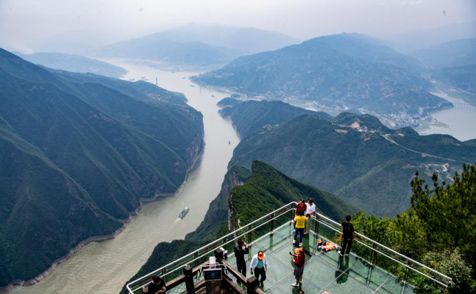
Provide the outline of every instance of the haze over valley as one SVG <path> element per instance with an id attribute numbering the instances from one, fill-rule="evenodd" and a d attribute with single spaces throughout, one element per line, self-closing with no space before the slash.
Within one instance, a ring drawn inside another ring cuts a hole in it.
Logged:
<path id="1" fill-rule="evenodd" d="M 401 253 L 453 277 L 448 293 L 462 293 L 476 289 L 475 252 L 469 241 L 476 234 L 474 180 L 476 152 L 476 4 L 473 0 L 349 1 L 194 1 L 68 1 L 51 0 L 43 1 L 1 1 L 0 7 L 0 292 L 21 293 L 124 293 L 124 285 L 290 202 L 312 197 L 320 213 L 340 222 L 347 213 L 356 218 L 356 229 Z M 434 259 L 445 254 L 454 256 L 463 278 Z M 438 222 L 432 212 L 458 211 L 448 226 Z M 435 285 L 414 279 L 410 281 L 416 292 L 425 289 L 431 293 Z M 433 239 L 437 237 L 453 241 L 449 249 Z M 191 210 L 184 216 L 177 218 L 185 206 Z M 407 243 L 415 242 L 420 250 L 413 250 Z M 431 236 L 436 227 L 441 227 L 441 232 Z M 458 219 L 467 219 L 467 224 L 459 224 Z"/>

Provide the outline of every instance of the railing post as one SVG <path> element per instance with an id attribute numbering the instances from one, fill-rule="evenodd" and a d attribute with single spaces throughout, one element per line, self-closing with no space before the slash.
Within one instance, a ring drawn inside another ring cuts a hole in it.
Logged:
<path id="1" fill-rule="evenodd" d="M 165 267 L 164 269 L 162 269 L 160 273 L 161 277 L 163 277 L 164 281 L 167 282 L 167 278 L 166 274 L 167 270 Z"/>
<path id="2" fill-rule="evenodd" d="M 316 236 L 320 235 L 319 234 L 319 215 L 316 214 L 315 216 L 314 231 Z"/>
<path id="3" fill-rule="evenodd" d="M 272 218 L 270 222 L 270 228 L 271 226 L 270 231 L 270 235 L 273 235 L 274 233 L 274 225 L 275 213 L 273 213 L 272 216 Z"/>
<path id="4" fill-rule="evenodd" d="M 376 245 L 374 242 L 372 245 L 371 255 L 370 258 L 370 266 L 373 267 L 375 265 L 376 261 L 376 253 L 375 249 Z"/>
<path id="5" fill-rule="evenodd" d="M 198 252 L 195 252 L 194 255 L 194 267 L 197 267 L 199 265 L 199 261 L 198 259 L 199 255 Z"/>
<path id="6" fill-rule="evenodd" d="M 293 202 L 291 206 L 292 209 L 290 210 L 291 216 L 290 220 L 293 221 L 295 216 L 295 205 Z"/>
<path id="7" fill-rule="evenodd" d="M 255 292 L 255 290 L 258 286 L 258 279 L 255 277 L 253 276 L 249 278 L 248 277 L 246 285 L 247 287 L 247 294 L 254 294 Z"/>
<path id="8" fill-rule="evenodd" d="M 192 268 L 188 265 L 183 266 L 183 270 L 185 278 L 186 289 L 188 294 L 195 294 L 195 290 L 194 285 Z"/>
<path id="9" fill-rule="evenodd" d="M 248 225 L 248 230 L 249 232 L 247 236 L 247 243 L 251 244 L 252 240 L 252 231 L 253 227 L 250 223 L 250 225 Z"/>

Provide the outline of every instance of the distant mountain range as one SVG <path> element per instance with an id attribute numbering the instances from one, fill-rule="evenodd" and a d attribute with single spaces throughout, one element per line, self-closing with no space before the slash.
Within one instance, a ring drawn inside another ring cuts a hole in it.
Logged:
<path id="1" fill-rule="evenodd" d="M 184 103 L 185 98 L 181 95 L 142 83 L 133 83 L 87 74 L 76 74 L 50 70 L 32 64 L 0 48 L 0 154 L 2 161 L 0 172 L 0 276 L 0 287 L 34 279 L 49 269 L 51 265 L 69 254 L 83 242 L 112 236 L 123 226 L 123 222 L 139 209 L 143 200 L 176 193 L 203 148 L 203 130 L 202 115 Z"/>
<path id="2" fill-rule="evenodd" d="M 418 59 L 430 69 L 429 73 L 430 78 L 438 82 L 436 87 L 442 88 L 448 93 L 463 99 L 474 106 L 476 106 L 476 38 L 468 39 L 454 40 L 422 49 L 411 54 Z"/>
<path id="3" fill-rule="evenodd" d="M 449 87 L 448 92 L 452 92 L 456 91 L 456 94 L 462 96 L 464 100 L 476 107 L 476 64 L 471 64 L 467 65 L 448 67 L 443 68 L 434 70 L 431 73 L 431 77 Z"/>
<path id="4" fill-rule="evenodd" d="M 344 113 L 330 120 L 323 119 L 310 115 L 301 115 L 277 125 L 270 124 L 242 140 L 235 150 L 228 167 L 243 166 L 249 169 L 254 160 L 264 161 L 296 179 L 340 196 L 345 200 L 371 214 L 390 216 L 407 209 L 409 205 L 410 187 L 409 183 L 415 171 L 420 170 L 421 174 L 429 176 L 435 170 L 448 176 L 461 169 L 462 163 L 475 161 L 476 155 L 476 140 L 461 142 L 451 136 L 443 135 L 421 136 L 410 128 L 395 130 L 388 129 L 374 116 Z M 258 112 L 252 116 L 243 113 L 248 119 L 234 126 L 239 130 L 248 130 L 255 122 L 265 125 Z M 279 110 L 271 108 L 267 110 L 263 107 L 263 114 L 272 118 L 272 112 L 279 114 Z M 233 121 L 241 115 L 238 111 L 231 117 Z M 247 109 L 242 105 L 251 102 L 244 102 L 236 107 Z"/>
<path id="5" fill-rule="evenodd" d="M 176 29 L 153 34 L 140 38 L 119 42 L 94 51 L 93 56 L 128 58 L 150 60 L 160 63 L 164 66 L 207 66 L 224 64 L 239 56 L 280 48 L 297 42 L 297 40 L 282 34 L 251 28 L 241 28 L 195 25 L 190 25 Z"/>
<path id="6" fill-rule="evenodd" d="M 391 47 L 396 49 L 401 52 L 409 53 L 439 44 L 455 40 L 472 38 L 476 38 L 476 21 L 470 21 L 433 28 L 411 31 L 394 35 L 386 35 L 385 40 L 389 43 Z"/>
<path id="7" fill-rule="evenodd" d="M 398 121 L 399 117 L 418 117 L 452 106 L 449 102 L 433 95 L 427 91 L 432 88 L 431 83 L 422 77 L 424 69 L 415 59 L 397 52 L 369 37 L 357 34 L 343 34 L 317 38 L 278 50 L 238 58 L 222 68 L 191 78 L 194 82 L 204 85 L 224 88 L 253 97 L 270 100 L 282 100 L 293 103 L 297 102 L 313 104 L 319 108 L 338 110 L 354 109 L 384 117 L 398 125 L 408 123 L 406 120 Z"/>
<path id="8" fill-rule="evenodd" d="M 105 62 L 77 55 L 49 52 L 38 52 L 31 54 L 23 54 L 17 53 L 15 54 L 30 62 L 50 68 L 80 73 L 91 73 L 104 76 L 113 77 L 119 77 L 127 73 L 125 69 Z"/>
<path id="9" fill-rule="evenodd" d="M 476 38 L 472 38 L 470 39 L 465 39 L 455 40 L 431 46 L 412 53 L 412 55 L 428 66 L 433 68 L 452 67 L 457 66 L 472 65 L 476 65 Z"/>

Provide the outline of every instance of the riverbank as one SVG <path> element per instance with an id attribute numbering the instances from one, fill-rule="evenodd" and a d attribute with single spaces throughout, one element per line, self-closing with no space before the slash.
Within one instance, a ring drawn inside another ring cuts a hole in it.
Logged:
<path id="1" fill-rule="evenodd" d="M 139 214 L 144 205 L 158 200 L 161 197 L 175 197 L 181 194 L 186 184 L 189 173 L 195 169 L 197 164 L 204 153 L 204 148 L 203 135 L 202 137 L 201 150 L 195 157 L 192 164 L 186 172 L 185 179 L 179 187 L 173 194 L 156 192 L 152 197 L 145 198 L 141 198 L 139 206 L 134 210 L 129 213 L 129 218 L 120 220 L 124 224 L 118 229 L 110 234 L 90 237 L 82 241 L 77 245 L 68 251 L 68 253 L 54 261 L 49 268 L 34 278 L 26 281 L 22 280 L 15 280 L 9 285 L 0 288 L 0 293 L 8 293 L 16 286 L 27 287 L 38 283 L 49 276 L 60 264 L 66 261 L 83 248 L 93 242 L 99 242 L 113 239 L 126 229 L 126 224 L 131 222 L 133 217 Z"/>

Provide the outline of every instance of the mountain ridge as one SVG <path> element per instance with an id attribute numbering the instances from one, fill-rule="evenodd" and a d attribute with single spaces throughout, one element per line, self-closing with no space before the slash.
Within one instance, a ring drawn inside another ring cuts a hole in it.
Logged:
<path id="1" fill-rule="evenodd" d="M 202 114 L 185 104 L 185 98 L 175 93 L 151 88 L 143 85 L 90 75 L 77 74 L 51 70 L 34 65 L 0 48 L 0 156 L 2 160 L 0 196 L 0 259 L 5 261 L 0 268 L 0 288 L 7 289 L 13 284 L 34 283 L 53 270 L 56 265 L 88 242 L 114 236 L 123 228 L 123 224 L 141 208 L 143 201 L 177 193 L 182 185 L 186 176 L 203 150 L 203 131 Z"/>
<path id="2" fill-rule="evenodd" d="M 262 100 L 281 100 L 292 103 L 300 102 L 310 106 L 341 112 L 350 109 L 357 109 L 362 112 L 381 116 L 397 125 L 408 125 L 415 118 L 425 116 L 432 112 L 451 107 L 451 103 L 428 92 L 433 86 L 423 75 L 423 70 L 419 65 L 414 65 L 411 57 L 396 52 L 389 48 L 358 34 L 340 34 L 312 39 L 297 45 L 293 45 L 274 51 L 239 57 L 222 68 L 192 77 L 192 81 L 202 85 L 219 87 Z M 411 64 L 411 71 L 402 67 Z M 353 45 L 348 47 L 343 44 Z"/>
<path id="3" fill-rule="evenodd" d="M 275 126 L 266 128 L 242 140 L 236 148 L 228 167 L 238 165 L 249 168 L 254 160 L 259 160 L 271 165 L 298 180 L 338 195 L 361 209 L 373 214 L 386 216 L 393 215 L 408 208 L 410 192 L 409 183 L 416 169 L 429 178 L 434 170 L 438 170 L 449 178 L 450 174 L 460 169 L 462 163 L 471 162 L 476 156 L 474 140 L 461 142 L 451 136 L 441 135 L 420 136 L 410 128 L 392 130 L 383 125 L 374 116 L 343 113 L 330 121 L 322 120 L 310 115 L 301 115 Z M 382 183 L 378 190 L 373 183 L 376 181 Z M 253 120 L 247 123 L 253 124 Z"/>

